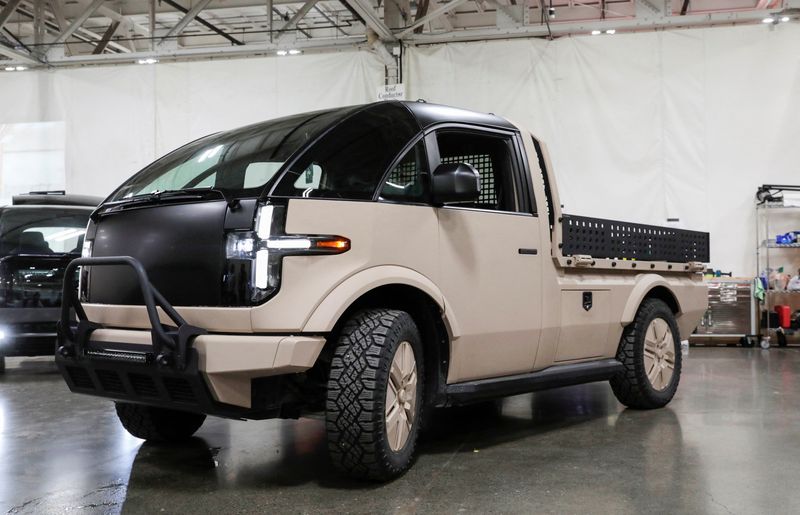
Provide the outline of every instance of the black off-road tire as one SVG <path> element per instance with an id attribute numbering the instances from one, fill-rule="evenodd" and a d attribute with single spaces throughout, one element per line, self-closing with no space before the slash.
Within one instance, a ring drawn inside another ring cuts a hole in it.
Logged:
<path id="1" fill-rule="evenodd" d="M 677 324 L 673 313 L 666 303 L 658 299 L 648 298 L 642 302 L 633 322 L 624 329 L 616 357 L 624 366 L 624 371 L 613 377 L 609 382 L 618 401 L 631 409 L 653 409 L 662 407 L 669 403 L 676 391 L 680 380 L 682 358 Z M 667 323 L 672 333 L 675 359 L 673 375 L 665 390 L 659 391 L 653 387 L 647 377 L 644 360 L 644 352 L 645 332 L 655 318 L 661 318 Z"/>
<path id="2" fill-rule="evenodd" d="M 403 474 L 413 462 L 423 409 L 424 389 L 423 349 L 420 334 L 412 317 L 404 311 L 385 309 L 371 309 L 356 313 L 344 326 L 337 342 L 327 385 L 326 422 L 329 454 L 335 467 L 353 477 L 372 480 L 385 481 Z M 387 435 L 385 408 L 390 369 L 396 351 L 403 341 L 408 341 L 415 354 L 417 382 L 413 422 L 406 443 L 397 451 L 392 450 Z"/>
<path id="3" fill-rule="evenodd" d="M 202 425 L 207 415 L 202 414 L 121 402 L 115 403 L 117 415 L 124 428 L 132 435 L 138 438 L 154 442 L 178 442 L 190 438 Z"/>
<path id="4" fill-rule="evenodd" d="M 5 356 L 1 355 L 0 356 L 0 374 L 4 374 L 6 370 L 6 360 Z"/>

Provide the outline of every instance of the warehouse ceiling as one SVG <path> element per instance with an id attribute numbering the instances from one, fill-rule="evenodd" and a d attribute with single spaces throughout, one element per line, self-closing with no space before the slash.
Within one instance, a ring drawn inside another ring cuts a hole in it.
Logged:
<path id="1" fill-rule="evenodd" d="M 795 21 L 800 13 L 800 0 L 359 0 L 0 0 L 0 70 L 15 71 L 40 66 L 70 66 L 121 62 L 125 63 L 259 55 L 285 55 L 361 47 L 373 49 L 391 67 L 400 46 L 519 37 L 551 38 L 574 34 L 611 35 L 615 33 L 680 27 L 762 23 L 772 26 Z"/>

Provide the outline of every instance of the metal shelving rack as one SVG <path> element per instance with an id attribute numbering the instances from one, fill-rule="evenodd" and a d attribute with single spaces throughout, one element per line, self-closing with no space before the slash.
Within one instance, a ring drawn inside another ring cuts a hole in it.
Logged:
<path id="1" fill-rule="evenodd" d="M 782 202 L 770 201 L 756 203 L 756 238 L 757 242 L 756 255 L 756 278 L 760 278 L 762 270 L 771 268 L 770 261 L 770 249 L 793 249 L 800 250 L 800 243 L 790 244 L 777 244 L 774 239 L 770 239 L 770 216 L 792 214 L 796 215 L 800 226 L 800 206 L 785 206 Z M 773 304 L 770 299 L 779 295 L 798 296 L 800 299 L 800 291 L 792 291 L 772 290 L 766 287 L 763 301 L 758 303 L 757 318 L 757 325 L 759 332 L 760 346 L 765 349 L 770 347 L 771 337 L 774 333 L 779 340 L 783 339 L 785 345 L 785 336 L 799 333 L 795 330 L 770 326 L 770 315 Z M 766 327 L 762 327 L 761 321 L 766 311 Z M 763 233 L 760 229 L 763 224 Z M 791 187 L 799 189 L 800 187 Z"/>

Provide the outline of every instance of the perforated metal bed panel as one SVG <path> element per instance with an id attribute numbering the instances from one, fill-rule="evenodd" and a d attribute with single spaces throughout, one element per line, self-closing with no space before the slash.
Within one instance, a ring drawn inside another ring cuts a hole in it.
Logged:
<path id="1" fill-rule="evenodd" d="M 709 259 L 709 233 L 702 232 L 572 215 L 562 215 L 562 254 L 566 256 L 579 255 L 590 255 L 596 258 L 621 258 L 653 261 L 686 262 L 694 261 L 708 263 Z"/>

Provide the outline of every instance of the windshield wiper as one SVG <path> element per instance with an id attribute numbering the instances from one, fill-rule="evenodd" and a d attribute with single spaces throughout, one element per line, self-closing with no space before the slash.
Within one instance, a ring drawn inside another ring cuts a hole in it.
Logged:
<path id="1" fill-rule="evenodd" d="M 157 204 L 166 201 L 197 200 L 208 199 L 211 194 L 225 201 L 225 196 L 221 191 L 214 189 L 205 189 L 188 189 L 157 191 L 151 193 L 139 195 L 115 201 L 105 203 L 100 207 L 101 212 L 111 212 L 124 209 L 130 206 L 137 206 L 151 204 Z"/>

